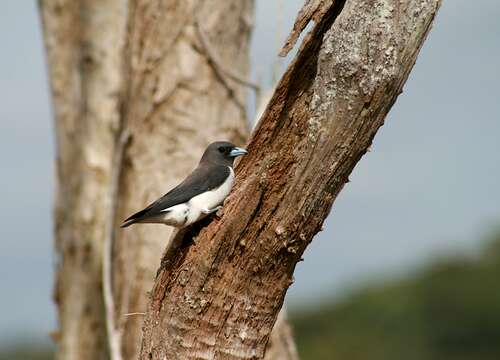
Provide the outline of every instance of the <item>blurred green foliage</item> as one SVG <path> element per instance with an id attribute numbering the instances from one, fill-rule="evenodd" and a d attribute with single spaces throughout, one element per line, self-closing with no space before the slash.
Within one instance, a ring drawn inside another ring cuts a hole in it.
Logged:
<path id="1" fill-rule="evenodd" d="M 500 235 L 476 258 L 457 258 L 439 261 L 413 277 L 393 283 L 362 290 L 342 302 L 327 304 L 292 317 L 300 354 L 303 360 L 500 360 Z M 0 350 L 0 360 L 48 360 L 53 358 L 51 346 L 26 344 L 11 347 L 7 350 Z"/>
<path id="2" fill-rule="evenodd" d="M 54 359 L 53 350 L 51 346 L 47 344 L 41 344 L 37 342 L 26 341 L 24 344 L 20 342 L 9 346 L 5 349 L 0 349 L 0 360 L 50 360 Z"/>
<path id="3" fill-rule="evenodd" d="M 482 253 L 478 258 L 455 258 L 437 262 L 411 278 L 381 286 L 368 288 L 339 303 L 322 305 L 315 310 L 292 316 L 297 341 L 302 360 L 434 360 L 500 360 L 500 234 Z"/>

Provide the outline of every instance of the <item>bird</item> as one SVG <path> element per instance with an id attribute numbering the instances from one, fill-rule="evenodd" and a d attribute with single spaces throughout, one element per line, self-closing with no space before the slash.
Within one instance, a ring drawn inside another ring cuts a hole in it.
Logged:
<path id="1" fill-rule="evenodd" d="M 234 158 L 248 154 L 246 149 L 238 147 L 227 141 L 218 141 L 210 144 L 205 150 L 197 167 L 177 186 L 142 210 L 137 212 L 125 219 L 120 228 L 124 228 L 137 223 L 158 223 L 180 228 L 184 228 L 219 210 L 223 202 L 231 190 L 235 177 L 233 168 Z"/>

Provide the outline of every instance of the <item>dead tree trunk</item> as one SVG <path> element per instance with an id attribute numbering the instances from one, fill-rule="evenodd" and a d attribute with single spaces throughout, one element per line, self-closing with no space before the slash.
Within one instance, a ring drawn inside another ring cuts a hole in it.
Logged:
<path id="1" fill-rule="evenodd" d="M 355 165 L 367 150 L 386 115 L 400 93 L 431 25 L 441 0 L 332 0 L 327 1 L 308 1 L 299 16 L 290 40 L 290 45 L 311 18 L 317 23 L 304 42 L 297 56 L 282 79 L 248 146 L 250 153 L 237 167 L 237 181 L 235 189 L 225 205 L 222 219 L 214 221 L 200 232 L 194 245 L 182 248 L 172 257 L 166 257 L 153 288 L 144 327 L 141 359 L 261 359 L 287 289 L 293 281 L 293 271 L 308 244 L 321 227 L 334 201 Z"/>

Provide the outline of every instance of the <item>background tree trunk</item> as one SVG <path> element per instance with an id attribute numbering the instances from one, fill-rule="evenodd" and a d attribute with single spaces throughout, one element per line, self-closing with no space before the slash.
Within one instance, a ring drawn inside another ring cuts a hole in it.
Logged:
<path id="1" fill-rule="evenodd" d="M 360 0 L 332 1 L 308 1 L 299 15 L 289 43 L 293 43 L 302 30 L 312 18 L 317 24 L 304 42 L 296 58 L 280 82 L 270 103 L 251 139 L 248 154 L 237 167 L 236 187 L 224 207 L 224 216 L 201 230 L 193 246 L 181 248 L 174 256 L 165 256 L 152 292 L 144 327 L 141 359 L 261 359 L 287 289 L 293 281 L 292 274 L 307 245 L 320 229 L 337 195 L 347 181 L 352 169 L 369 147 L 374 136 L 403 87 L 440 4 L 440 0 Z"/>
<path id="2" fill-rule="evenodd" d="M 57 265 L 54 295 L 58 308 L 59 328 L 57 357 L 61 359 L 109 359 L 107 334 L 119 340 L 114 343 L 123 349 L 111 358 L 135 359 L 138 355 L 143 317 L 139 314 L 125 317 L 124 313 L 146 311 L 146 292 L 151 288 L 154 275 L 171 230 L 161 226 L 139 226 L 115 233 L 113 229 L 124 217 L 157 197 L 174 185 L 194 167 L 207 143 L 217 139 L 228 139 L 241 144 L 247 136 L 244 79 L 248 71 L 249 36 L 252 27 L 253 1 L 200 1 L 42 0 L 40 4 L 50 73 L 56 125 L 57 159 L 55 222 Z M 107 237 L 114 243 L 112 269 L 112 308 L 106 308 L 103 298 L 102 267 Z M 283 331 L 277 338 L 291 342 L 288 328 L 279 326 Z M 110 309 L 116 309 L 114 314 L 105 314 Z M 105 322 L 111 318 L 111 327 Z"/>
<path id="3" fill-rule="evenodd" d="M 249 38 L 252 26 L 253 2 L 235 0 L 222 2 L 214 1 L 177 1 L 168 6 L 160 1 L 147 1 L 130 9 L 129 41 L 127 58 L 133 59 L 127 74 L 129 94 L 124 105 L 125 131 L 129 131 L 131 137 L 125 152 L 119 189 L 116 226 L 126 217 L 156 199 L 178 183 L 194 168 L 207 144 L 217 139 L 229 139 L 241 145 L 248 135 L 245 107 L 246 89 L 226 76 L 223 71 L 227 68 L 245 76 L 248 72 Z M 114 289 L 117 296 L 116 317 L 119 330 L 123 329 L 123 354 L 126 359 L 138 359 L 143 315 L 124 316 L 125 313 L 145 312 L 147 305 L 147 293 L 151 288 L 161 256 L 170 236 L 171 227 L 153 226 L 134 226 L 117 232 L 115 247 Z M 215 65 L 205 46 L 221 60 Z M 204 36 L 205 44 L 199 39 Z"/>
<path id="4" fill-rule="evenodd" d="M 59 325 L 57 357 L 61 359 L 137 359 L 141 339 L 141 329 L 147 296 L 163 250 L 167 244 L 172 229 L 161 226 L 133 227 L 115 234 L 114 230 L 123 218 L 160 195 L 174 185 L 194 167 L 206 144 L 215 139 L 228 139 L 241 144 L 248 134 L 245 111 L 245 86 L 253 86 L 244 81 L 248 68 L 249 35 L 252 27 L 253 1 L 198 1 L 42 0 L 40 4 L 50 71 L 56 126 L 57 157 L 56 224 L 56 251 L 58 262 L 54 295 L 58 308 Z M 112 304 L 104 301 L 102 270 L 107 248 L 105 240 L 109 240 L 113 254 L 108 282 Z M 277 328 L 275 348 L 295 348 L 288 326 L 285 322 Z M 296 359 L 292 351 L 282 359 Z M 110 357 L 109 345 L 114 348 Z"/>
<path id="5" fill-rule="evenodd" d="M 116 135 L 120 128 L 121 118 L 120 109 L 123 90 L 122 64 L 126 30 L 126 0 L 84 1 L 61 0 L 45 0 L 40 2 L 49 67 L 54 108 L 57 151 L 56 172 L 55 229 L 55 248 L 57 263 L 54 296 L 58 308 L 59 328 L 58 359 L 107 359 L 107 346 L 101 285 L 101 264 L 103 244 L 112 201 L 110 195 L 112 166 Z"/>

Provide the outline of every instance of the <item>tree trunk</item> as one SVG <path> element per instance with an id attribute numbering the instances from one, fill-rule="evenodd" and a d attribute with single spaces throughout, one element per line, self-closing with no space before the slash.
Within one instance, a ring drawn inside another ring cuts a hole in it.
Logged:
<path id="1" fill-rule="evenodd" d="M 196 236 L 195 245 L 181 247 L 174 256 L 165 256 L 153 288 L 144 325 L 141 359 L 261 359 L 287 289 L 293 281 L 293 270 L 313 236 L 319 231 L 336 197 L 356 164 L 369 147 L 375 134 L 401 91 L 440 5 L 440 0 L 382 0 L 314 1 L 310 0 L 300 13 L 290 39 L 290 45 L 310 19 L 317 24 L 304 41 L 298 54 L 280 82 L 248 146 L 250 154 L 239 163 L 235 188 L 225 205 L 223 218 L 213 221 Z"/>
<path id="2" fill-rule="evenodd" d="M 129 32 L 129 58 L 133 60 L 128 75 L 129 93 L 124 110 L 126 125 L 131 137 L 125 152 L 119 189 L 116 225 L 126 217 L 159 197 L 182 180 L 196 165 L 207 143 L 219 139 L 226 139 L 242 144 L 247 137 L 248 132 L 244 105 L 246 89 L 225 75 L 225 68 L 244 75 L 248 74 L 249 37 L 252 26 L 253 2 L 236 0 L 224 1 L 173 1 L 177 6 L 164 6 L 161 1 L 149 1 L 149 6 L 136 6 L 131 10 Z M 161 256 L 171 234 L 171 227 L 159 225 L 140 225 L 117 231 L 115 246 L 114 288 L 117 300 L 116 307 L 117 326 L 123 333 L 123 353 L 125 359 L 138 359 L 141 341 L 143 316 L 133 315 L 124 317 L 124 313 L 141 313 L 147 310 L 147 293 L 151 288 Z M 217 65 L 211 57 L 212 53 L 218 58 Z"/>
<path id="3" fill-rule="evenodd" d="M 111 174 L 116 134 L 120 127 L 121 118 L 120 111 L 123 82 L 121 68 L 126 29 L 126 0 L 84 1 L 62 0 L 45 0 L 40 2 L 49 67 L 54 108 L 57 151 L 56 170 L 55 231 L 55 248 L 57 263 L 54 296 L 58 309 L 59 326 L 57 355 L 59 359 L 107 359 L 107 347 L 101 286 L 101 263 L 104 237 L 112 202 L 110 195 L 111 183 Z"/>
<path id="4" fill-rule="evenodd" d="M 55 221 L 55 248 L 58 261 L 54 297 L 57 304 L 59 322 L 57 359 L 135 359 L 138 355 L 143 318 L 140 314 L 124 316 L 125 313 L 144 312 L 149 289 L 171 230 L 162 226 L 139 226 L 115 233 L 114 229 L 123 218 L 171 188 L 195 166 L 201 152 L 210 141 L 225 138 L 241 144 L 248 134 L 245 111 L 245 86 L 255 87 L 244 80 L 248 70 L 249 37 L 252 26 L 253 0 L 200 1 L 40 0 L 40 6 L 51 81 L 55 118 L 57 158 Z M 294 343 L 286 324 L 278 328 L 276 345 Z M 296 359 L 290 355 L 284 359 Z"/>
<path id="5" fill-rule="evenodd" d="M 286 317 L 286 313 L 285 308 L 282 308 L 277 317 L 277 319 L 273 327 L 269 341 L 267 345 L 264 360 L 299 360 L 298 352 L 295 343 L 292 329 Z"/>

